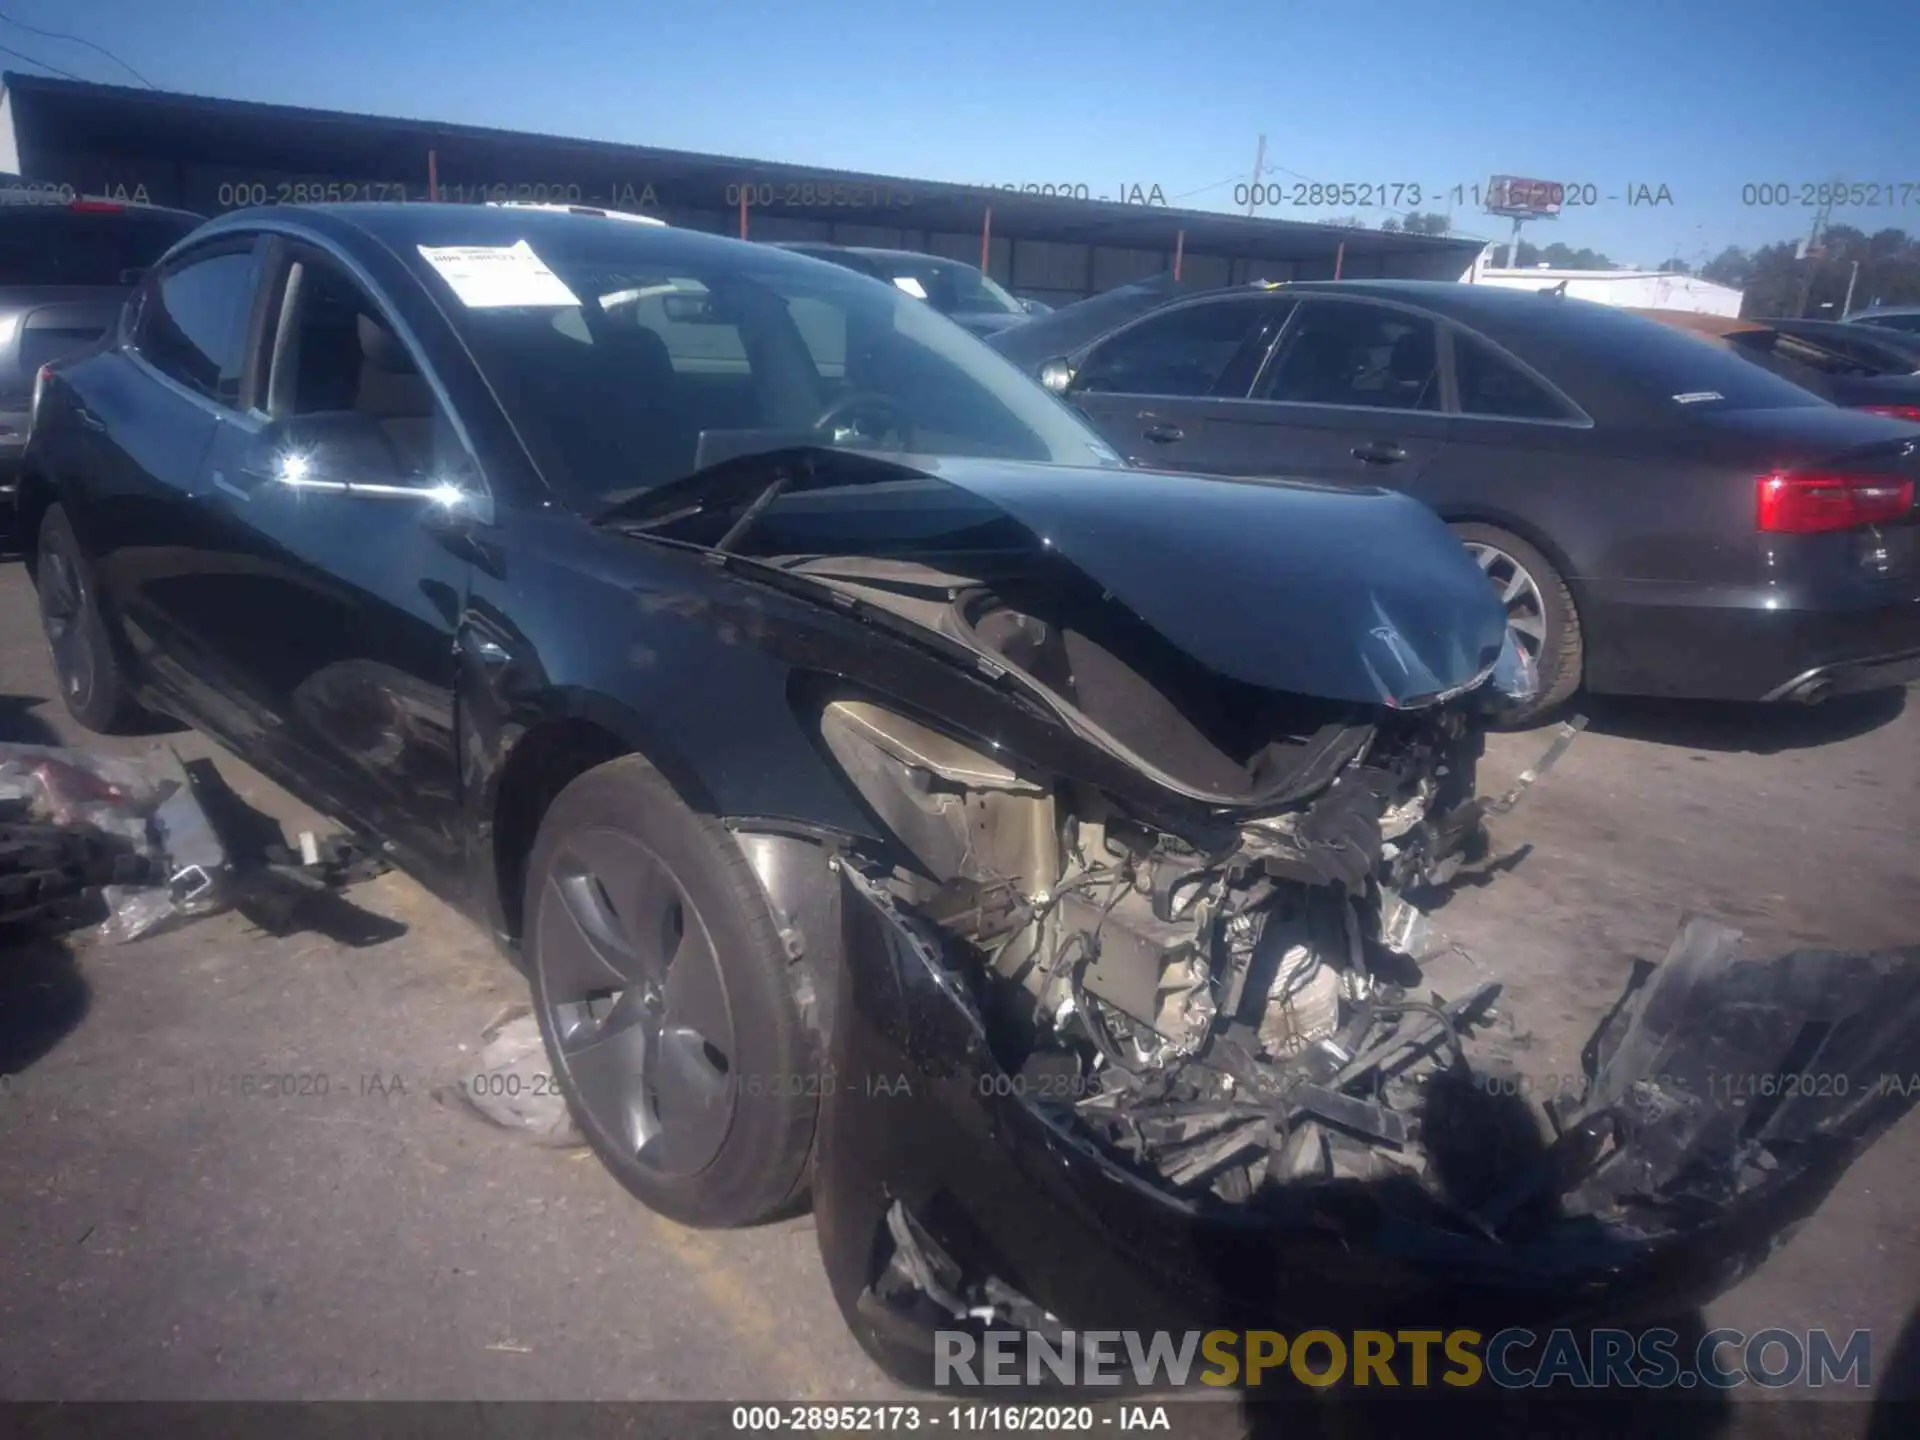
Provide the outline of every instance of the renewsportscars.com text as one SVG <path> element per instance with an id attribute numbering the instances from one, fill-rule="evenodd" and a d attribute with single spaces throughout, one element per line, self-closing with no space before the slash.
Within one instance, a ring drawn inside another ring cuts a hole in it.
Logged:
<path id="1" fill-rule="evenodd" d="M 1668 1328 L 1534 1331 L 1515 1327 L 1487 1335 L 1471 1330 L 1240 1332 L 1065 1331 L 1053 1338 L 1036 1332 L 992 1331 L 983 1337 L 955 1329 L 935 1332 L 935 1386 L 1132 1386 L 1154 1389 L 1199 1385 L 1253 1389 L 1295 1385 L 1360 1387 L 1730 1389 L 1746 1385 L 1872 1388 L 1871 1334 L 1861 1329 L 1839 1338 L 1823 1329 L 1711 1330 L 1695 1339 Z"/>

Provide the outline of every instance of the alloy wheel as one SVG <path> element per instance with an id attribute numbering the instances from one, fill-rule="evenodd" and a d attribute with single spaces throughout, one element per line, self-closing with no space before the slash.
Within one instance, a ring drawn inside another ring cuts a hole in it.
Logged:
<path id="1" fill-rule="evenodd" d="M 94 654 L 88 622 L 86 591 L 73 558 L 55 546 L 42 554 L 37 576 L 39 604 L 43 626 L 60 683 L 70 699 L 84 705 L 94 685 Z"/>
<path id="2" fill-rule="evenodd" d="M 1539 585 L 1531 573 L 1513 556 L 1494 546 L 1478 542 L 1464 542 L 1464 547 L 1488 577 L 1506 610 L 1508 628 L 1513 634 L 1516 642 L 1532 659 L 1539 660 L 1545 643 L 1547 623 L 1545 605 Z"/>
<path id="3" fill-rule="evenodd" d="M 732 1123 L 739 1086 L 733 1073 L 734 1031 L 725 980 L 709 932 L 684 889 L 659 857 L 637 838 L 620 830 L 594 826 L 568 835 L 550 867 L 539 904 L 536 961 L 555 1065 L 568 1080 L 583 1122 L 598 1131 L 601 1142 L 666 1175 L 686 1176 L 700 1171 L 716 1157 Z"/>

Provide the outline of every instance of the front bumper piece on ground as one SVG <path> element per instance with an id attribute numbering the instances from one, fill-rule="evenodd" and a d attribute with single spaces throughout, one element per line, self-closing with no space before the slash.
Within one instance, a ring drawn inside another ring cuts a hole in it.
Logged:
<path id="1" fill-rule="evenodd" d="M 819 1242 L 838 1304 L 862 1345 L 898 1381 L 932 1387 L 936 1330 L 1042 1330 L 1382 1329 L 1621 1322 L 1669 1317 L 1722 1291 L 1766 1257 L 1821 1201 L 1849 1163 L 1912 1104 L 1904 1077 L 1920 1076 L 1920 947 L 1871 954 L 1798 952 L 1762 962 L 1736 959 L 1738 932 L 1691 920 L 1665 960 L 1631 989 L 1589 1046 L 1590 1091 L 1552 1117 L 1560 1138 L 1544 1146 L 1521 1098 L 1460 1076 L 1432 1089 L 1421 1123 L 1440 1196 L 1415 1181 L 1293 1183 L 1263 1209 L 1177 1200 L 1107 1156 L 1027 1094 L 997 1064 L 962 967 L 871 879 L 842 868 L 845 956 L 833 1039 L 834 1081 L 823 1104 L 814 1194 Z M 1505 1157 L 1496 1184 L 1473 1172 L 1491 1152 Z M 1533 1150 L 1496 1142 L 1529 1135 Z"/>

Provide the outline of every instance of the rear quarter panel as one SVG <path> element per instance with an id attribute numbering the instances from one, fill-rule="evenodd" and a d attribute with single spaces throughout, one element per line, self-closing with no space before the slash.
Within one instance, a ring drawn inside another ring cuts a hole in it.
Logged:
<path id="1" fill-rule="evenodd" d="M 1597 689 L 1642 685 L 1647 665 L 1646 637 L 1634 617 L 1642 606 L 1755 606 L 1765 579 L 1765 557 L 1754 530 L 1754 468 L 1722 441 L 1681 430 L 1629 430 L 1457 417 L 1446 449 L 1408 489 L 1450 521 L 1476 521 L 1506 528 L 1539 548 L 1566 578 L 1582 623 L 1589 683 Z"/>

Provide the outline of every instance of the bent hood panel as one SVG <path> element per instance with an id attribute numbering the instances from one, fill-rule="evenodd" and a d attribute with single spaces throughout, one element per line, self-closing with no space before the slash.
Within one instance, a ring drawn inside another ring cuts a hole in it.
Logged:
<path id="1" fill-rule="evenodd" d="M 954 488 L 953 508 L 989 506 L 1092 579 L 1172 643 L 1218 673 L 1256 686 L 1340 701 L 1410 707 L 1472 684 L 1495 663 L 1505 634 L 1505 614 L 1485 576 L 1435 514 L 1407 496 L 1371 489 L 1344 489 L 1297 482 L 1247 482 L 1128 469 L 1100 469 L 913 457 L 918 478 L 790 494 L 768 510 L 769 525 L 826 550 L 839 535 L 873 537 L 893 530 L 885 510 L 918 533 L 937 531 L 940 502 L 923 488 L 934 481 Z"/>

